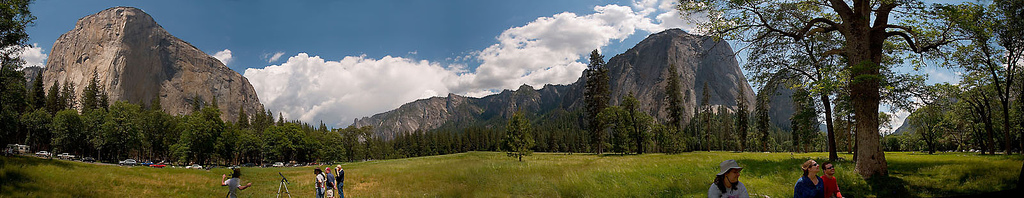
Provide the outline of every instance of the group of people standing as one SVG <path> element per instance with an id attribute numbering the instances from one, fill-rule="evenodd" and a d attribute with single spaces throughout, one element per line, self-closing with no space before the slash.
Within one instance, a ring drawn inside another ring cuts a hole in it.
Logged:
<path id="1" fill-rule="evenodd" d="M 344 187 L 344 171 L 339 164 L 334 168 L 335 172 L 332 172 L 330 167 L 325 168 L 326 172 L 321 170 L 318 166 L 314 171 L 315 177 L 315 194 L 317 198 L 322 198 L 327 197 L 332 198 L 336 197 L 334 192 L 338 192 L 339 198 L 344 198 L 343 185 Z M 252 186 L 251 181 L 245 185 L 240 185 L 241 181 L 240 179 L 241 173 L 240 168 L 233 168 L 231 177 L 229 180 L 226 174 L 222 175 L 222 179 L 221 186 L 227 186 L 229 191 L 225 197 L 232 198 L 237 197 L 237 191 L 244 190 Z"/>
<path id="2" fill-rule="evenodd" d="M 335 167 L 333 174 L 330 167 L 325 168 L 326 172 L 322 170 L 318 167 L 314 169 L 315 178 L 315 182 L 316 196 L 318 198 L 334 198 L 335 196 L 334 192 L 338 192 L 339 198 L 344 198 L 343 185 L 344 187 L 344 171 L 339 164 L 338 166 Z"/>
<path id="3" fill-rule="evenodd" d="M 838 184 L 834 176 L 835 172 L 835 165 L 830 162 L 820 165 L 814 160 L 808 160 L 799 166 L 803 172 L 802 176 L 798 179 L 794 187 L 794 198 L 841 198 L 843 197 L 838 188 Z M 743 168 L 739 166 L 735 160 L 727 160 L 720 163 L 720 171 L 716 176 L 708 191 L 708 198 L 748 198 L 749 194 L 743 183 L 739 181 L 740 174 Z M 824 167 L 824 175 L 820 177 L 816 175 L 822 170 L 821 167 Z"/>

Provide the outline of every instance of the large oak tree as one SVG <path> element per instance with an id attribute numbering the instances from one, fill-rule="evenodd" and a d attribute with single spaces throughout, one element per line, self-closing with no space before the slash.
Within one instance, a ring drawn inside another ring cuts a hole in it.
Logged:
<path id="1" fill-rule="evenodd" d="M 842 46 L 829 52 L 843 57 L 846 65 L 841 69 L 850 73 L 850 82 L 847 86 L 854 106 L 858 146 L 858 159 L 855 170 L 863 177 L 868 178 L 877 175 L 887 175 L 887 166 L 880 142 L 878 115 L 884 81 L 881 74 L 885 70 L 883 60 L 887 53 L 899 53 L 907 51 L 919 53 L 933 50 L 939 46 L 949 43 L 951 39 L 944 32 L 922 26 L 909 25 L 915 21 L 910 19 L 933 20 L 927 17 L 931 8 L 918 1 L 912 0 L 735 0 L 728 1 L 713 0 L 680 0 L 679 9 L 685 17 L 695 18 L 699 16 L 705 17 L 707 21 L 697 22 L 700 30 L 709 35 L 726 39 L 750 41 L 771 38 L 786 38 L 798 41 L 815 34 L 838 32 Z M 885 50 L 887 41 L 899 41 L 902 48 L 897 52 Z"/>

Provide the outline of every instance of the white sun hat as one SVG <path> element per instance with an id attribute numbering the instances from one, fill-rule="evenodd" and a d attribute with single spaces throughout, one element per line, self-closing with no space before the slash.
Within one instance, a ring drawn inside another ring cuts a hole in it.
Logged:
<path id="1" fill-rule="evenodd" d="M 720 166 L 720 172 L 716 175 L 723 175 L 731 169 L 743 169 L 743 168 L 739 166 L 737 162 L 734 160 L 727 160 L 722 162 L 721 162 L 719 166 Z"/>

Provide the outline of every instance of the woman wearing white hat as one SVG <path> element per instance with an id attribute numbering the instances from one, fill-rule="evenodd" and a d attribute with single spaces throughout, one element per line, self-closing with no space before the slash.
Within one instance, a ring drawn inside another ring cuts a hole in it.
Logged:
<path id="1" fill-rule="evenodd" d="M 735 160 L 727 160 L 720 163 L 720 171 L 717 175 L 713 183 L 710 187 L 708 193 L 708 198 L 748 198 L 749 196 L 745 186 L 738 179 L 743 168 L 739 166 Z"/>

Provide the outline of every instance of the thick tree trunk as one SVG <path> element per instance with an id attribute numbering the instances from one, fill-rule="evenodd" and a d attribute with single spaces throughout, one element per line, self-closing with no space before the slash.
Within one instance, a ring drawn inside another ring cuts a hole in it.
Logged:
<path id="1" fill-rule="evenodd" d="M 855 169 L 863 178 L 867 179 L 877 175 L 887 175 L 887 165 L 883 150 L 880 145 L 879 122 L 878 118 L 879 112 L 879 106 L 881 99 L 880 92 L 882 76 L 880 74 L 881 67 L 882 49 L 885 40 L 885 36 L 871 33 L 867 16 L 862 19 L 857 19 L 850 21 L 851 30 L 845 36 L 847 40 L 846 52 L 852 79 L 849 85 L 856 122 L 857 140 L 858 147 L 857 152 L 858 157 Z"/>
<path id="2" fill-rule="evenodd" d="M 826 121 L 827 134 L 828 138 L 828 144 L 829 160 L 834 162 L 838 160 L 838 157 L 836 149 L 836 143 L 834 130 L 832 117 L 832 113 L 830 101 L 828 92 L 821 95 L 821 100 L 825 111 Z"/>

